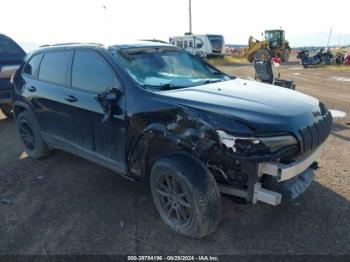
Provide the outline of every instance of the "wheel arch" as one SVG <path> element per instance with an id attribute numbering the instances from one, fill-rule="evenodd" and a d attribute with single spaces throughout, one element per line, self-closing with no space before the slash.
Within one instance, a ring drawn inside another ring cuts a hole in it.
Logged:
<path id="1" fill-rule="evenodd" d="M 14 115 L 16 119 L 20 113 L 24 111 L 28 111 L 29 112 L 33 115 L 34 115 L 32 109 L 25 103 L 20 101 L 16 101 L 15 103 L 14 101 L 13 107 Z"/>
<path id="2" fill-rule="evenodd" d="M 132 147 L 127 159 L 129 171 L 133 177 L 142 178 L 148 176 L 150 173 L 152 165 L 159 159 L 171 154 L 182 154 L 187 156 L 199 163 L 205 167 L 204 163 L 200 160 L 202 155 L 218 142 L 214 139 L 204 139 L 200 137 L 202 132 L 194 132 L 191 136 L 187 136 L 182 133 L 171 132 L 164 126 L 160 124 L 153 124 L 144 130 Z M 202 141 L 199 144 L 198 141 Z"/>
<path id="3" fill-rule="evenodd" d="M 41 128 L 33 110 L 29 105 L 22 101 L 15 101 L 13 104 L 13 110 L 14 118 L 17 119 L 20 113 L 24 112 L 24 111 L 28 112 L 39 129 L 40 131 L 41 129 Z"/>

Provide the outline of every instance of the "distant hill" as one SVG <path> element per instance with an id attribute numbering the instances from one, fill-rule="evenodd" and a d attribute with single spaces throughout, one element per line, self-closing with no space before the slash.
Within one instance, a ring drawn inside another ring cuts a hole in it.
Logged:
<path id="1" fill-rule="evenodd" d="M 314 48 L 325 47 L 327 44 L 328 39 L 329 35 L 329 32 L 321 32 L 309 34 L 298 35 L 292 36 L 288 35 L 287 31 L 286 36 L 286 37 L 292 47 L 292 48 L 296 48 L 298 49 L 307 47 L 308 48 Z M 345 34 L 333 33 L 330 40 L 330 46 L 346 46 L 350 47 L 350 34 Z M 228 44 L 225 46 L 232 48 L 236 48 L 247 47 L 247 45 L 239 44 Z"/>
<path id="2" fill-rule="evenodd" d="M 247 45 L 233 44 L 226 44 L 226 47 L 231 48 L 235 48 L 235 49 L 239 48 L 243 48 L 247 47 Z"/>
<path id="3" fill-rule="evenodd" d="M 329 36 L 329 32 L 319 32 L 317 33 L 300 35 L 294 36 L 289 36 L 287 33 L 287 38 L 289 41 L 291 46 L 294 47 L 310 47 L 308 46 L 322 47 L 326 46 Z M 330 46 L 338 46 L 339 44 L 342 46 L 350 45 L 350 34 L 343 34 L 333 33 L 330 40 Z"/>

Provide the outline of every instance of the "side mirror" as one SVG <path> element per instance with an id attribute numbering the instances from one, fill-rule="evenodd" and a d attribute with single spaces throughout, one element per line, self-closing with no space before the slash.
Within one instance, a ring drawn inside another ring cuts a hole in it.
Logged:
<path id="1" fill-rule="evenodd" d="M 108 88 L 105 92 L 99 93 L 96 97 L 96 99 L 101 106 L 103 110 L 104 114 L 103 118 L 101 122 L 104 123 L 108 121 L 111 117 L 113 113 L 113 108 L 116 104 L 116 103 L 122 95 L 123 94 L 122 90 L 121 90 L 117 88 Z"/>
<path id="2" fill-rule="evenodd" d="M 117 100 L 121 97 L 123 93 L 120 89 L 116 88 L 110 88 L 112 89 L 107 89 L 106 92 L 106 100 L 112 101 L 113 100 Z"/>
<path id="3" fill-rule="evenodd" d="M 110 101 L 112 101 L 117 100 L 118 96 L 114 93 L 107 93 L 105 99 L 105 100 Z"/>
<path id="4" fill-rule="evenodd" d="M 97 101 L 102 102 L 102 101 L 111 102 L 118 100 L 122 95 L 123 94 L 122 90 L 121 90 L 117 88 L 109 88 L 104 92 L 102 92 L 97 95 L 97 98 L 96 96 Z"/>

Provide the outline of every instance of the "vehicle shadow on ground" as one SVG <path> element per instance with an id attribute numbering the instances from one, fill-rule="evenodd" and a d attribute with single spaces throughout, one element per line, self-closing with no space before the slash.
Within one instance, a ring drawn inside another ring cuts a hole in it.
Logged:
<path id="1" fill-rule="evenodd" d="M 14 135 L 14 126 L 12 122 L 0 120 L 1 141 L 0 148 L 8 156 L 0 158 L 0 198 L 7 198 L 13 201 L 12 205 L 0 203 L 0 254 L 178 254 L 350 254 L 350 236 L 348 228 L 350 221 L 350 205 L 348 200 L 319 183 L 315 181 L 310 189 L 299 199 L 293 203 L 285 203 L 277 207 L 272 207 L 264 204 L 250 205 L 241 204 L 229 197 L 223 197 L 223 218 L 216 232 L 202 240 L 193 240 L 172 232 L 161 220 L 153 204 L 148 179 L 138 183 L 133 183 L 106 169 L 68 153 L 57 151 L 50 157 L 40 160 L 21 158 L 22 149 Z"/>
<path id="2" fill-rule="evenodd" d="M 21 148 L 18 134 L 14 124 L 14 120 L 6 118 L 0 113 L 0 170 L 5 163 L 8 168 L 9 164 L 17 159 L 13 157 L 13 156 L 20 153 L 21 152 Z"/>
<path id="3" fill-rule="evenodd" d="M 28 174 L 19 169 L 7 182 L 6 189 L 1 188 L 1 196 L 10 196 L 15 204 L 8 206 L 0 205 L 2 239 L 0 241 L 0 254 L 159 254 L 331 254 L 349 254 L 350 250 L 348 245 L 350 238 L 348 229 L 350 213 L 350 205 L 348 200 L 316 182 L 312 186 L 298 201 L 273 207 L 262 204 L 252 205 L 238 204 L 229 197 L 223 197 L 223 218 L 216 232 L 202 240 L 193 240 L 177 234 L 168 229 L 160 219 L 153 204 L 147 181 L 138 184 L 128 181 L 105 169 L 63 152 L 57 152 L 44 167 L 39 163 L 36 172 Z M 44 176 L 38 180 L 39 175 Z"/>

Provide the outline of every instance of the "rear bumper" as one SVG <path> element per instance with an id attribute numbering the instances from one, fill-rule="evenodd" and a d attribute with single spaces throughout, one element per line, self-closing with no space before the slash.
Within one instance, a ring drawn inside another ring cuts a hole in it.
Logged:
<path id="1" fill-rule="evenodd" d="M 15 74 L 20 65 L 5 65 L 7 66 L 2 66 L 0 69 L 0 79 L 6 79 L 10 80 L 13 74 Z"/>
<path id="2" fill-rule="evenodd" d="M 0 104 L 11 104 L 12 102 L 12 89 L 11 78 L 15 73 L 19 67 L 19 65 L 5 65 L 7 66 L 2 66 L 0 69 Z"/>

